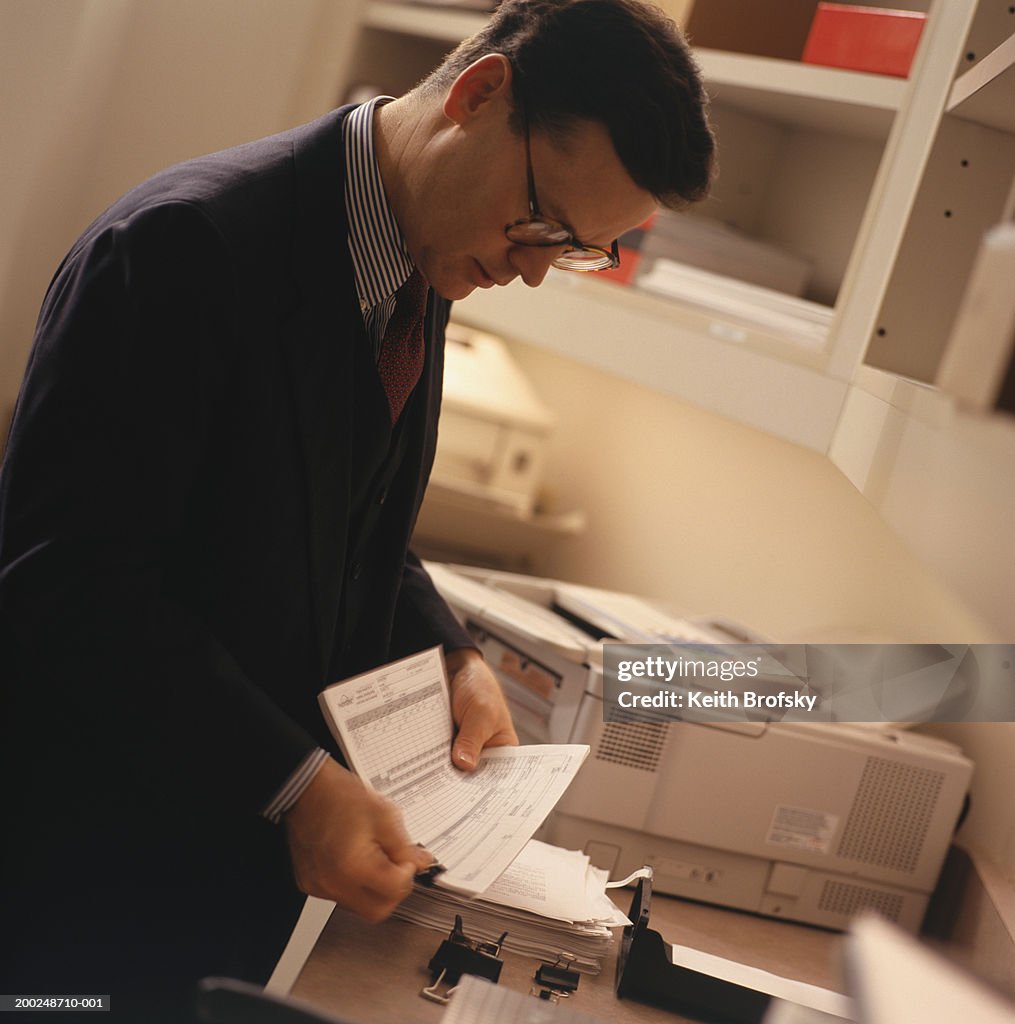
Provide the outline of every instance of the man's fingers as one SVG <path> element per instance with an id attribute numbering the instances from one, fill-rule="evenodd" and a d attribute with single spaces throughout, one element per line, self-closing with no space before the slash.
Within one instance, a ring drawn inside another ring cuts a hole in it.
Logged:
<path id="1" fill-rule="evenodd" d="M 507 704 L 499 684 L 479 653 L 471 649 L 461 649 L 450 653 L 447 657 L 448 666 L 452 673 L 452 709 L 458 732 L 452 748 L 452 763 L 461 770 L 471 771 L 478 765 L 480 752 L 487 746 L 515 745 L 518 741 Z"/>
<path id="2" fill-rule="evenodd" d="M 415 861 L 394 862 L 378 843 L 370 843 L 353 852 L 341 865 L 323 873 L 317 884 L 325 891 L 316 893 L 334 900 L 347 909 L 371 921 L 383 920 L 411 891 L 416 868 Z"/>
<path id="3" fill-rule="evenodd" d="M 410 865 L 414 873 L 424 870 L 432 864 L 435 858 L 430 852 L 411 841 L 405 831 L 400 810 L 384 799 L 379 807 L 376 828 L 376 836 L 379 847 L 391 862 Z"/>
<path id="4" fill-rule="evenodd" d="M 363 888 L 381 899 L 392 901 L 392 907 L 406 897 L 411 890 L 416 869 L 414 861 L 393 862 L 383 850 L 377 848 L 371 864 L 363 879 Z"/>
<path id="5" fill-rule="evenodd" d="M 472 699 L 467 705 L 462 715 L 452 749 L 452 761 L 456 766 L 465 770 L 473 770 L 478 764 L 480 751 L 489 744 L 490 739 L 499 731 L 502 724 L 495 707 L 491 706 L 480 697 Z"/>
<path id="6" fill-rule="evenodd" d="M 378 849 L 376 853 L 377 861 L 361 876 L 363 884 L 357 887 L 346 887 L 333 897 L 344 908 L 371 923 L 377 923 L 387 918 L 411 891 L 415 869 L 412 863 L 396 864 L 389 861 L 384 853 Z"/>
<path id="7" fill-rule="evenodd" d="M 517 734 L 511 725 L 505 727 L 500 716 L 479 706 L 475 709 L 471 708 L 464 715 L 452 747 L 452 761 L 457 767 L 469 771 L 474 769 L 478 764 L 480 752 L 483 748 L 518 744 Z"/>
<path id="8" fill-rule="evenodd" d="M 479 752 L 482 748 L 482 744 L 474 741 L 469 738 L 460 735 L 454 742 L 452 753 L 452 760 L 455 765 L 463 770 L 470 771 L 475 769 L 478 763 Z"/>
<path id="9" fill-rule="evenodd" d="M 410 892 L 415 873 L 433 864 L 431 853 L 413 844 L 406 835 L 400 812 L 394 804 L 366 788 L 355 776 L 328 760 L 285 818 L 285 823 L 295 878 L 302 892 L 332 900 L 372 923 L 385 919 Z"/>

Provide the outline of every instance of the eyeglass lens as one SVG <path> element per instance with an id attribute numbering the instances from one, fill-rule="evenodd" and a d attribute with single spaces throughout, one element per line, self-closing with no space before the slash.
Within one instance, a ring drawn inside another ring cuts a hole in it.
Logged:
<path id="1" fill-rule="evenodd" d="M 532 164 L 530 131 L 527 117 L 525 117 L 525 144 L 530 212 L 530 216 L 505 227 L 505 234 L 510 241 L 523 246 L 546 247 L 569 246 L 567 250 L 551 262 L 553 266 L 563 270 L 580 271 L 595 271 L 619 267 L 619 258 L 615 241 L 611 252 L 595 247 L 584 247 L 568 228 L 557 222 L 544 217 L 540 214 Z"/>

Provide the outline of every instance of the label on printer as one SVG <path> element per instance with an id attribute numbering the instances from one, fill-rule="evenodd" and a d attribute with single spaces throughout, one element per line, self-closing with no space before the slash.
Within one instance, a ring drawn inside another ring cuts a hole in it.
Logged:
<path id="1" fill-rule="evenodd" d="M 784 805 L 777 805 L 766 841 L 772 844 L 824 854 L 829 852 L 830 845 L 838 825 L 838 816 L 821 811 Z"/>

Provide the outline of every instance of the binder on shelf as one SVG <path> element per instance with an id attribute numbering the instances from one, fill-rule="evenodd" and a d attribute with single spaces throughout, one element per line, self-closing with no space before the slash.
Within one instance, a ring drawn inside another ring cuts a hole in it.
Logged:
<path id="1" fill-rule="evenodd" d="M 908 77 L 927 18 L 927 13 L 907 10 L 883 10 L 851 4 L 819 2 L 801 59 L 807 63 L 904 78 Z"/>

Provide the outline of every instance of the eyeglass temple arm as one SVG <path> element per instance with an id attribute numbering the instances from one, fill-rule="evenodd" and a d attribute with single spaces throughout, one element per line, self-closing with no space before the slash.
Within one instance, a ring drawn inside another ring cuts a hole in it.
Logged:
<path id="1" fill-rule="evenodd" d="M 536 219 L 540 214 L 531 156 L 530 131 L 526 108 L 524 102 L 519 101 L 520 113 L 522 117 L 525 141 L 526 168 L 528 191 L 529 216 Z"/>

